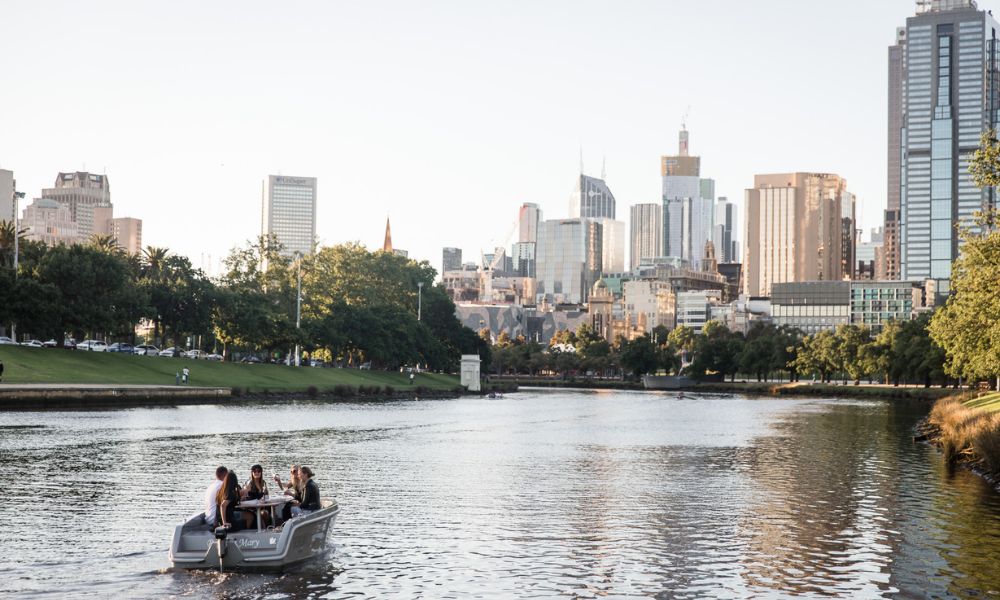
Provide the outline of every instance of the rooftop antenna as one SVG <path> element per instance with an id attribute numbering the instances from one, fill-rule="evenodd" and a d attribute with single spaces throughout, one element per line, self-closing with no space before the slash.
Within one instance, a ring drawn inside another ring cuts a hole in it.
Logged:
<path id="1" fill-rule="evenodd" d="M 602 180 L 606 180 L 606 156 L 602 155 L 602 161 L 601 178 Z"/>
<path id="2" fill-rule="evenodd" d="M 580 175 L 584 175 L 584 165 L 583 158 L 582 143 L 580 146 Z"/>
<path id="3" fill-rule="evenodd" d="M 679 134 L 679 156 L 689 156 L 689 137 L 686 124 L 690 114 L 691 107 L 688 105 L 682 118 L 682 128 Z"/>

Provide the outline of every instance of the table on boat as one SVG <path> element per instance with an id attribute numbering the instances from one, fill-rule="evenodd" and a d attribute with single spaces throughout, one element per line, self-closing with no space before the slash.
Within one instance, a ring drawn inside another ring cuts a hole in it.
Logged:
<path id="1" fill-rule="evenodd" d="M 262 531 L 261 515 L 261 511 L 265 509 L 270 509 L 272 520 L 272 525 L 275 521 L 275 507 L 282 505 L 293 500 L 290 496 L 281 495 L 267 497 L 256 500 L 243 500 L 236 507 L 245 510 L 250 509 L 255 510 L 256 516 L 257 531 Z"/>

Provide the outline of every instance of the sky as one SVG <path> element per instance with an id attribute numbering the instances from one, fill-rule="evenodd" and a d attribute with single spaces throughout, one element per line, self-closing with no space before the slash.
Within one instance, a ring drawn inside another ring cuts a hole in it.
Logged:
<path id="1" fill-rule="evenodd" d="M 381 247 L 386 217 L 391 219 L 394 245 L 440 269 L 442 246 L 462 247 L 466 262 L 509 242 L 520 203 L 540 203 L 544 218 L 565 218 L 583 153 L 584 172 L 599 177 L 603 160 L 619 218 L 627 223 L 631 204 L 660 201 L 659 156 L 677 152 L 677 134 L 686 113 L 692 153 L 702 157 L 702 176 L 716 179 L 716 192 L 740 203 L 756 173 L 814 171 L 841 174 L 857 197 L 859 225 L 866 230 L 881 223 L 886 195 L 887 48 L 915 6 L 912 0 L 615 1 L 512 0 L 506 1 L 147 2 L 4 0 L 0 52 L 0 168 L 13 170 L 20 190 L 33 199 L 63 171 L 86 170 L 108 174 L 116 215 L 143 218 L 143 245 L 164 246 L 205 267 L 260 233 L 261 184 L 268 174 L 318 177 L 317 233 L 324 246 L 356 240 L 372 249 Z"/>

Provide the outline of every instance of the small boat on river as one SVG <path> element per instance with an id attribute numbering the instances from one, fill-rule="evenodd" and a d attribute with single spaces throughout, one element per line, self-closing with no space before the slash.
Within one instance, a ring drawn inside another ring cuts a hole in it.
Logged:
<path id="1" fill-rule="evenodd" d="M 175 528 L 168 559 L 175 568 L 190 569 L 212 569 L 244 571 L 279 571 L 286 567 L 305 561 L 323 554 L 327 548 L 327 538 L 341 507 L 336 501 L 322 500 L 320 510 L 292 518 L 276 528 L 251 528 L 233 532 L 222 527 L 212 528 L 204 525 L 201 512 L 193 516 Z"/>

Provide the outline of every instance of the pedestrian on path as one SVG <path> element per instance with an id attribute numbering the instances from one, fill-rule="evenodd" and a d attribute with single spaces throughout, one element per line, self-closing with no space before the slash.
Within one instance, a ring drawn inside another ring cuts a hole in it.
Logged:
<path id="1" fill-rule="evenodd" d="M 189 371 L 188 367 L 184 367 L 182 370 L 182 383 L 186 385 L 188 383 L 189 375 Z"/>

